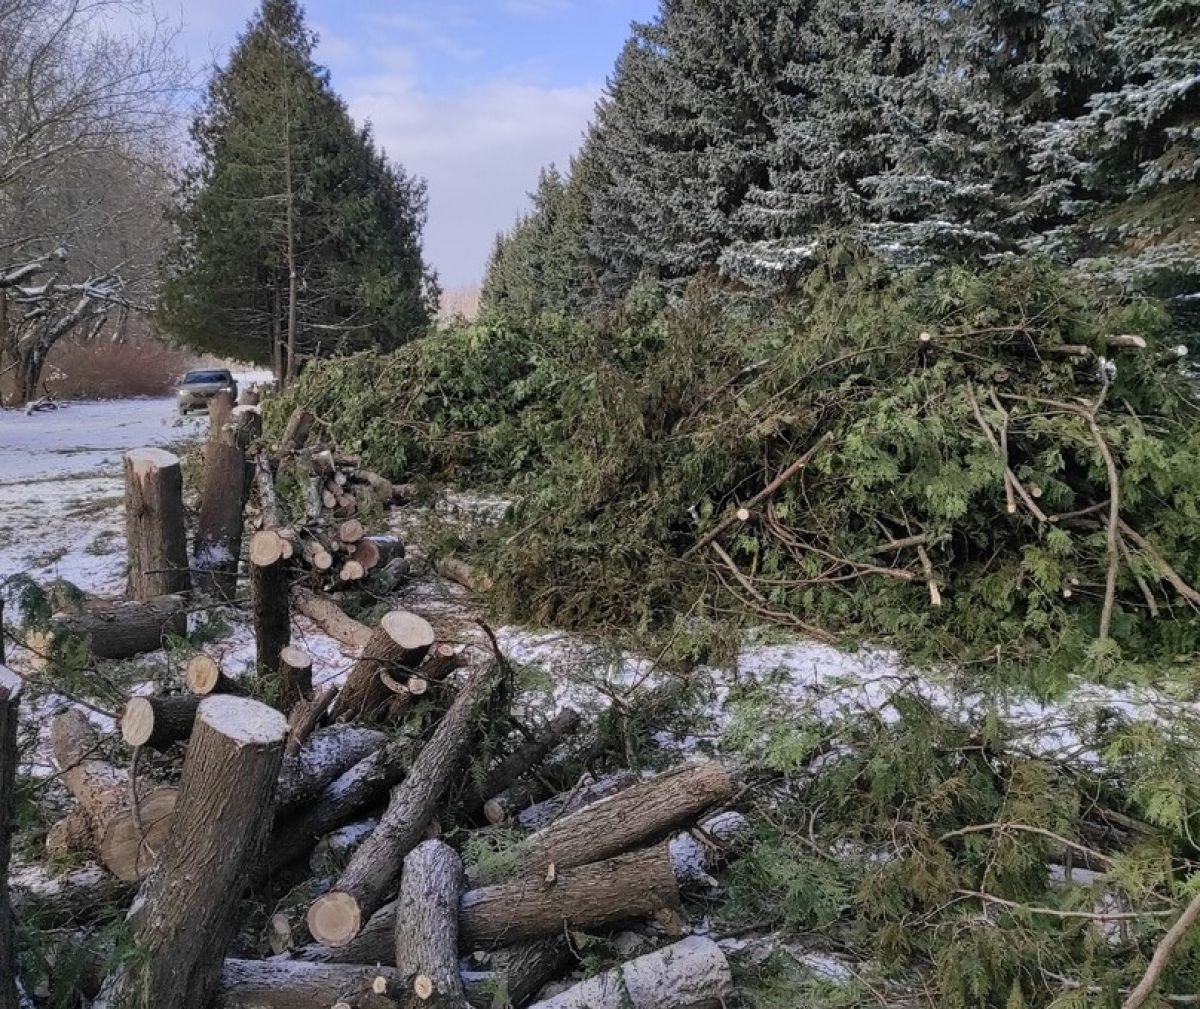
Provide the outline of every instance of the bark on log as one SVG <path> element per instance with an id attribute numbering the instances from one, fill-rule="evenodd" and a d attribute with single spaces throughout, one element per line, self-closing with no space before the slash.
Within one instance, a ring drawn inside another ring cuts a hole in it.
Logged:
<path id="1" fill-rule="evenodd" d="M 290 416 L 280 442 L 279 452 L 280 456 L 293 455 L 303 449 L 307 443 L 316 419 L 314 414 L 302 407 L 297 407 Z"/>
<path id="2" fill-rule="evenodd" d="M 190 694 L 163 697 L 153 696 L 131 698 L 124 707 L 119 720 L 122 739 L 131 747 L 145 746 L 158 750 L 165 750 L 175 743 L 188 738 L 191 734 L 196 713 L 200 703 L 199 697 Z"/>
<path id="3" fill-rule="evenodd" d="M 394 972 L 374 966 L 323 964 L 282 959 L 260 961 L 226 960 L 221 970 L 220 987 L 215 1003 L 215 1009 L 328 1009 L 350 998 L 378 976 L 395 976 Z"/>
<path id="4" fill-rule="evenodd" d="M 190 589 L 182 491 L 182 473 L 179 458 L 156 447 L 132 450 L 125 457 L 125 500 L 128 553 L 128 583 L 127 596 L 131 599 L 148 600 Z"/>
<path id="5" fill-rule="evenodd" d="M 39 656 L 50 655 L 54 641 L 69 637 L 77 637 L 85 641 L 91 656 L 104 659 L 124 659 L 159 650 L 168 637 L 184 637 L 187 632 L 187 597 L 175 594 L 147 600 L 118 600 L 89 599 L 73 611 L 54 614 L 49 631 L 39 634 L 36 642 L 30 641 Z"/>
<path id="6" fill-rule="evenodd" d="M 18 759 L 18 709 L 22 680 L 5 666 L 0 665 L 0 1009 L 18 1009 L 17 975 L 14 918 L 10 900 L 8 879 L 11 848 L 11 826 L 15 819 L 15 806 L 16 774 Z M 0 625 L 0 638 L 4 631 Z"/>
<path id="7" fill-rule="evenodd" d="M 402 692 L 393 692 L 385 710 L 385 720 L 391 722 L 398 721 L 418 696 L 427 691 L 429 684 L 443 681 L 453 672 L 465 665 L 465 656 L 449 643 L 443 643 L 434 647 L 418 669 L 419 676 L 409 677 Z M 416 689 L 420 684 L 424 684 L 425 690 Z"/>
<path id="8" fill-rule="evenodd" d="M 443 842 L 434 840 L 421 843 L 404 859 L 396 922 L 394 959 L 403 996 L 400 1002 L 401 1009 L 413 1009 L 425 1005 L 455 1009 L 465 1009 L 466 997 L 459 971 L 459 905 L 464 887 L 462 862 L 456 852 Z"/>
<path id="9" fill-rule="evenodd" d="M 208 413 L 210 432 L 210 436 L 228 422 L 235 404 L 233 394 L 227 391 L 222 391 L 211 397 L 208 402 Z"/>
<path id="10" fill-rule="evenodd" d="M 193 572 L 197 589 L 222 599 L 230 599 L 235 595 L 243 529 L 243 506 L 246 499 L 248 474 L 245 449 L 236 427 L 232 422 L 232 397 L 225 396 L 229 401 L 227 414 L 219 424 L 214 420 L 204 451 L 204 481 L 193 549 Z"/>
<path id="11" fill-rule="evenodd" d="M 220 985 L 222 960 L 238 926 L 240 898 L 270 823 L 287 726 L 282 714 L 254 700 L 218 695 L 202 701 L 184 765 L 176 824 L 163 848 L 156 870 L 147 881 L 129 918 L 133 939 L 142 954 L 134 968 L 121 971 L 106 981 L 98 1003 L 106 1009 L 132 1009 L 149 1006 L 168 1008 L 210 1005 Z"/>
<path id="12" fill-rule="evenodd" d="M 490 770 L 481 785 L 469 787 L 461 799 L 463 810 L 470 819 L 477 820 L 483 815 L 486 800 L 509 788 L 531 770 L 542 763 L 549 752 L 578 730 L 581 718 L 578 712 L 571 708 L 565 708 L 539 733 L 516 748 L 495 767 Z"/>
<path id="13" fill-rule="evenodd" d="M 406 855 L 420 842 L 437 805 L 460 767 L 474 736 L 476 713 L 498 681 L 495 665 L 474 672 L 395 792 L 376 832 L 355 854 L 333 890 L 313 903 L 308 912 L 309 929 L 314 938 L 329 945 L 343 945 L 351 940 L 371 916 L 384 902 Z"/>
<path id="14" fill-rule="evenodd" d="M 261 396 L 260 392 L 256 389 L 248 387 L 240 390 L 237 400 L 237 406 L 257 406 L 260 404 Z"/>
<path id="15" fill-rule="evenodd" d="M 703 762 L 660 774 L 548 825 L 529 838 L 525 866 L 527 874 L 541 875 L 553 864 L 560 870 L 596 861 L 621 852 L 694 819 L 702 810 L 733 797 L 734 786 L 729 774 L 716 762 Z"/>
<path id="16" fill-rule="evenodd" d="M 509 816 L 515 815 L 516 822 L 526 830 L 537 831 L 556 821 L 632 786 L 642 779 L 632 771 L 622 770 L 598 779 L 588 775 L 569 790 L 529 806 L 525 805 L 527 797 L 535 793 L 528 780 L 490 800 L 498 806 L 491 815 L 497 815 L 501 809 Z"/>
<path id="17" fill-rule="evenodd" d="M 448 557 L 438 561 L 437 570 L 442 576 L 461 585 L 473 593 L 484 593 L 490 591 L 493 586 L 493 579 L 484 572 L 458 558 Z"/>
<path id="18" fill-rule="evenodd" d="M 295 755 L 285 756 L 281 770 L 276 802 L 277 811 L 282 812 L 308 802 L 318 796 L 327 786 L 361 761 L 382 749 L 388 741 L 384 733 L 363 727 L 348 725 L 337 725 L 315 732 Z"/>
<path id="19" fill-rule="evenodd" d="M 185 671 L 185 684 L 190 693 L 198 697 L 204 697 L 214 694 L 226 694 L 243 695 L 247 692 L 239 683 L 223 673 L 217 661 L 209 656 L 200 654 L 189 659 Z"/>
<path id="20" fill-rule="evenodd" d="M 74 853 L 91 851 L 92 843 L 91 825 L 84 809 L 81 805 L 76 805 L 68 814 L 52 825 L 46 835 L 45 844 L 46 853 L 52 860 L 59 861 L 64 860 Z"/>
<path id="21" fill-rule="evenodd" d="M 373 632 L 370 628 L 349 616 L 331 599 L 297 586 L 294 592 L 294 598 L 297 610 L 337 641 L 347 645 L 360 648 L 365 647 Z"/>
<path id="22" fill-rule="evenodd" d="M 285 748 L 285 759 L 298 753 L 324 718 L 337 693 L 337 688 L 333 686 L 325 686 L 310 699 L 305 699 L 296 703 L 288 715 L 289 738 Z"/>
<path id="23" fill-rule="evenodd" d="M 282 539 L 272 530 L 255 533 L 251 546 L 251 581 L 258 676 L 270 678 L 279 667 L 281 653 L 290 640 L 289 583 L 287 568 L 283 558 Z"/>
<path id="24" fill-rule="evenodd" d="M 288 710 L 301 701 L 311 699 L 313 690 L 312 677 L 313 658 L 306 651 L 296 646 L 288 645 L 283 648 L 280 653 L 278 680 L 281 707 Z"/>
<path id="25" fill-rule="evenodd" d="M 357 545 L 355 557 L 368 572 L 379 567 L 389 565 L 392 561 L 405 557 L 405 547 L 398 537 L 390 535 L 371 535 L 363 538 Z"/>
<path id="26" fill-rule="evenodd" d="M 132 881 L 142 878 L 150 869 L 170 830 L 177 794 L 175 789 L 165 788 L 152 789 L 142 781 L 138 782 L 138 801 L 136 813 L 130 806 L 130 786 L 126 772 L 94 757 L 99 743 L 96 731 L 78 709 L 70 709 L 55 718 L 51 728 L 52 755 L 64 785 L 83 807 L 91 826 L 93 850 L 103 864 L 120 879 Z"/>
<path id="27" fill-rule="evenodd" d="M 389 698 L 389 693 L 379 680 L 380 672 L 407 674 L 415 669 L 434 643 L 435 635 L 432 626 L 419 616 L 402 610 L 395 610 L 385 615 L 363 650 L 362 655 L 349 675 L 330 713 L 334 719 L 346 721 L 362 717 L 378 717 Z"/>
<path id="28" fill-rule="evenodd" d="M 591 978 L 556 996 L 536 1003 L 531 1009 L 723 1009 L 735 993 L 728 960 L 714 941 L 703 937 L 693 936 L 651 954 L 640 957 L 604 974 Z"/>
<path id="29" fill-rule="evenodd" d="M 39 926 L 46 929 L 78 928 L 89 923 L 97 917 L 107 915 L 113 907 L 125 904 L 133 897 L 134 883 L 117 879 L 98 863 L 90 863 L 57 875 L 40 864 L 13 867 L 9 877 L 9 893 L 13 911 L 17 919 L 35 918 Z"/>

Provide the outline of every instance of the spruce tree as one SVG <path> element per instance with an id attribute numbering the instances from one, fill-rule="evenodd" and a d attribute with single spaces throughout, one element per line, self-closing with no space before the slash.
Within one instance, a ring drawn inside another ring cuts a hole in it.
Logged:
<path id="1" fill-rule="evenodd" d="M 301 358 L 373 346 L 394 347 L 425 327 L 436 299 L 436 283 L 421 258 L 420 241 L 426 206 L 424 184 L 390 163 L 375 149 L 369 129 L 356 129 L 324 70 L 313 60 L 314 39 L 295 0 L 265 0 L 223 69 L 215 75 L 191 131 L 199 160 L 184 178 L 175 215 L 180 238 L 169 265 L 160 309 L 163 328 L 184 343 L 204 351 L 270 364 L 282 384 L 296 375 Z"/>

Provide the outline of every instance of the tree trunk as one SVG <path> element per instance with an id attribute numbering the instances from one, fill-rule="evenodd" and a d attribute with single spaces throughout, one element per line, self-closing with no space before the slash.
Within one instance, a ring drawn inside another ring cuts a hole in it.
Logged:
<path id="1" fill-rule="evenodd" d="M 133 697 L 127 702 L 120 716 L 119 722 L 122 738 L 131 747 L 146 746 L 156 750 L 165 750 L 175 743 L 188 738 L 191 734 L 196 713 L 200 703 L 200 697 L 189 695 Z"/>
<path id="2" fill-rule="evenodd" d="M 137 810 L 130 807 L 130 784 L 125 771 L 91 757 L 99 748 L 99 739 L 95 730 L 79 710 L 69 709 L 55 718 L 51 727 L 51 745 L 54 762 L 60 771 L 63 784 L 82 806 L 91 827 L 92 849 L 113 874 L 122 880 L 135 881 L 148 873 L 171 828 L 177 796 L 176 789 L 164 788 L 153 789 L 139 780 Z"/>
<path id="3" fill-rule="evenodd" d="M 530 875 L 542 875 L 551 864 L 560 870 L 593 862 L 628 849 L 692 820 L 706 808 L 733 797 L 734 786 L 729 774 L 716 762 L 703 762 L 660 774 L 548 825 L 529 838 L 524 870 Z"/>
<path id="4" fill-rule="evenodd" d="M 462 862 L 454 850 L 441 841 L 431 840 L 419 845 L 405 857 L 396 919 L 394 957 L 403 997 L 400 1003 L 402 1009 L 415 1009 L 423 1005 L 445 1009 L 465 1009 L 466 997 L 459 971 L 459 905 L 464 887 Z"/>
<path id="5" fill-rule="evenodd" d="M 229 422 L 235 402 L 231 392 L 223 391 L 211 397 L 208 402 L 209 432 L 209 442 L 211 443 L 220 430 Z"/>
<path id="6" fill-rule="evenodd" d="M 148 600 L 178 592 L 185 592 L 190 588 L 183 509 L 181 466 L 177 457 L 161 449 L 145 448 L 131 451 L 125 455 L 125 499 L 129 570 L 127 596 L 132 599 Z"/>
<path id="7" fill-rule="evenodd" d="M 296 646 L 289 645 L 281 649 L 278 678 L 280 704 L 281 710 L 290 710 L 295 704 L 311 699 L 313 690 L 312 677 L 313 658 L 307 652 Z"/>
<path id="8" fill-rule="evenodd" d="M 581 718 L 578 712 L 571 708 L 564 708 L 543 731 L 520 745 L 487 774 L 481 786 L 469 788 L 462 798 L 463 811 L 474 821 L 481 818 L 486 800 L 506 790 L 543 761 L 549 752 L 578 730 Z"/>
<path id="9" fill-rule="evenodd" d="M 205 697 L 215 693 L 243 695 L 247 692 L 239 683 L 223 673 L 217 661 L 209 656 L 198 654 L 189 659 L 185 671 L 185 685 L 192 694 L 198 697 Z"/>
<path id="10" fill-rule="evenodd" d="M 14 917 L 9 895 L 9 867 L 11 847 L 11 832 L 15 817 L 16 772 L 18 760 L 18 706 L 22 681 L 5 666 L 0 665 L 0 1009 L 18 1009 L 17 976 Z"/>
<path id="11" fill-rule="evenodd" d="M 286 722 L 281 714 L 254 700 L 218 695 L 202 701 L 183 771 L 176 821 L 155 870 L 143 888 L 129 920 L 133 941 L 144 956 L 106 981 L 98 1003 L 106 1009 L 132 1009 L 151 1006 L 166 1009 L 209 1005 L 220 986 L 222 959 L 240 923 L 240 899 L 272 818 L 275 793 L 286 734 Z"/>
<path id="12" fill-rule="evenodd" d="M 255 534 L 251 541 L 250 566 L 258 677 L 268 679 L 274 676 L 280 665 L 281 654 L 290 641 L 289 582 L 286 562 L 283 556 L 282 540 L 275 531 L 267 530 Z"/>
<path id="13" fill-rule="evenodd" d="M 389 692 L 380 682 L 380 673 L 407 675 L 414 671 L 433 645 L 435 638 L 433 628 L 421 617 L 403 610 L 395 610 L 385 615 L 363 650 L 362 656 L 351 671 L 334 705 L 331 715 L 335 719 L 347 721 L 362 717 L 378 716 L 389 699 Z"/>
<path id="14" fill-rule="evenodd" d="M 628 962 L 618 968 L 589 979 L 558 995 L 535 1004 L 531 1009 L 723 1009 L 733 998 L 734 988 L 729 964 L 724 954 L 712 939 L 693 936 L 658 951 Z"/>
<path id="15" fill-rule="evenodd" d="M 389 741 L 384 733 L 356 726 L 337 725 L 315 732 L 295 755 L 285 757 L 281 770 L 276 805 L 276 810 L 281 812 L 309 802 L 319 796 L 324 789 L 347 771 L 383 748 Z"/>
<path id="16" fill-rule="evenodd" d="M 452 557 L 445 557 L 437 563 L 437 573 L 475 593 L 487 593 L 493 586 L 493 579 L 488 575 L 477 568 L 458 558 Z"/>
<path id="17" fill-rule="evenodd" d="M 316 901 L 308 911 L 309 930 L 316 940 L 332 945 L 344 945 L 355 936 L 373 912 L 382 906 L 408 852 L 419 843 L 438 803 L 458 771 L 474 737 L 476 713 L 498 681 L 494 665 L 473 674 L 440 723 L 432 738 L 422 749 L 407 776 L 394 791 L 385 814 L 373 835 L 355 854 L 332 891 Z"/>
<path id="18" fill-rule="evenodd" d="M 187 597 L 176 594 L 145 600 L 125 600 L 87 599 L 82 607 L 72 612 L 55 614 L 49 631 L 34 634 L 29 641 L 38 657 L 50 655 L 54 642 L 71 637 L 77 637 L 85 641 L 92 657 L 104 659 L 125 659 L 161 649 L 169 637 L 184 637 L 187 632 Z"/>
<path id="19" fill-rule="evenodd" d="M 293 595 L 297 610 L 337 641 L 350 646 L 363 648 L 371 638 L 372 632 L 370 628 L 347 615 L 333 600 L 298 586 Z"/>
<path id="20" fill-rule="evenodd" d="M 246 960 L 226 960 L 222 968 L 219 991 L 213 1009 L 328 1009 L 350 998 L 379 976 L 394 978 L 396 972 L 376 966 L 347 966 L 287 960 L 250 961 Z"/>
<path id="21" fill-rule="evenodd" d="M 314 414 L 302 407 L 297 407 L 290 416 L 281 439 L 278 452 L 280 457 L 286 457 L 294 455 L 304 448 L 307 443 L 316 419 Z"/>
<path id="22" fill-rule="evenodd" d="M 230 599 L 235 595 L 243 529 L 243 507 L 247 491 L 247 465 L 244 438 L 232 420 L 233 407 L 232 396 L 222 394 L 210 402 L 211 431 L 204 450 L 204 481 L 193 551 L 193 567 L 197 589 L 222 599 Z M 222 409 L 212 405 L 219 399 L 223 401 L 224 417 L 219 423 L 215 411 Z"/>

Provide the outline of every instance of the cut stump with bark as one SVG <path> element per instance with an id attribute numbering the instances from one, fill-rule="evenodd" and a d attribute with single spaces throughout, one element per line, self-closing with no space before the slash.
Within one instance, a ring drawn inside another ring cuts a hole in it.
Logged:
<path id="1" fill-rule="evenodd" d="M 198 697 L 204 697 L 218 693 L 225 694 L 244 695 L 246 691 L 238 682 L 223 673 L 218 662 L 210 656 L 199 654 L 189 659 L 185 669 L 184 681 L 189 692 Z"/>
<path id="2" fill-rule="evenodd" d="M 286 562 L 286 541 L 273 530 L 264 530 L 255 534 L 251 541 L 250 554 L 251 583 L 257 666 L 259 677 L 273 677 L 279 668 L 281 653 L 290 641 L 289 580 Z"/>
<path id="3" fill-rule="evenodd" d="M 27 641 L 39 665 L 46 664 L 53 652 L 55 642 L 72 638 L 82 639 L 92 657 L 104 659 L 125 659 L 159 650 L 164 647 L 169 637 L 186 637 L 188 598 L 180 593 L 145 600 L 86 598 L 70 612 L 57 613 L 51 618 L 49 629 L 32 633 Z"/>
<path id="4" fill-rule="evenodd" d="M 365 646 L 362 655 L 350 673 L 333 707 L 331 715 L 334 719 L 348 721 L 365 716 L 379 715 L 389 698 L 389 692 L 380 680 L 380 673 L 407 675 L 415 670 L 435 642 L 434 629 L 422 618 L 405 610 L 394 610 L 385 615 Z"/>
<path id="5" fill-rule="evenodd" d="M 249 699 L 217 695 L 201 702 L 183 770 L 178 806 L 173 828 L 128 920 L 133 941 L 143 954 L 132 968 L 126 967 L 106 980 L 98 1004 L 106 1009 L 205 1006 L 213 1002 L 221 983 L 221 963 L 239 925 L 240 899 L 272 819 L 277 781 L 287 729 L 284 717 L 268 706 Z"/>
<path id="6" fill-rule="evenodd" d="M 221 599 L 230 599 L 235 595 L 243 529 L 243 507 L 249 486 L 245 446 L 232 419 L 233 408 L 230 396 L 224 418 L 217 422 L 214 418 L 204 450 L 203 485 L 193 549 L 193 573 L 197 589 Z"/>
<path id="7" fill-rule="evenodd" d="M 173 743 L 189 738 L 200 701 L 199 697 L 191 695 L 133 697 L 124 706 L 119 721 L 122 738 L 131 747 L 145 746 L 158 750 L 168 749 Z"/>
<path id="8" fill-rule="evenodd" d="M 173 454 L 157 448 L 140 448 L 126 454 L 124 463 L 126 524 L 128 551 L 128 580 L 127 595 L 130 599 L 147 600 L 189 590 L 191 586 L 187 554 L 180 460 Z"/>
<path id="9" fill-rule="evenodd" d="M 289 710 L 297 703 L 311 699 L 313 691 L 312 675 L 313 657 L 299 646 L 289 645 L 281 649 L 278 675 L 279 679 L 280 706 L 285 710 Z"/>

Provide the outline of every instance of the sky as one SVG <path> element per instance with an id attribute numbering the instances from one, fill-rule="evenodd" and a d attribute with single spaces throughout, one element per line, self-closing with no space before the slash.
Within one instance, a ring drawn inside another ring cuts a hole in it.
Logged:
<path id="1" fill-rule="evenodd" d="M 392 158 L 428 181 L 430 206 L 424 248 L 445 289 L 479 283 L 496 233 L 508 227 L 526 207 L 540 168 L 552 162 L 564 167 L 578 145 L 633 20 L 649 20 L 658 6 L 654 0 L 310 0 L 305 5 L 309 24 L 320 36 L 317 59 L 331 70 L 333 84 L 357 121 L 371 120 L 377 141 Z M 256 6 L 256 0 L 177 0 L 182 30 L 179 43 L 198 66 L 223 61 Z M 159 4 L 158 10 L 174 19 L 174 11 Z"/>

